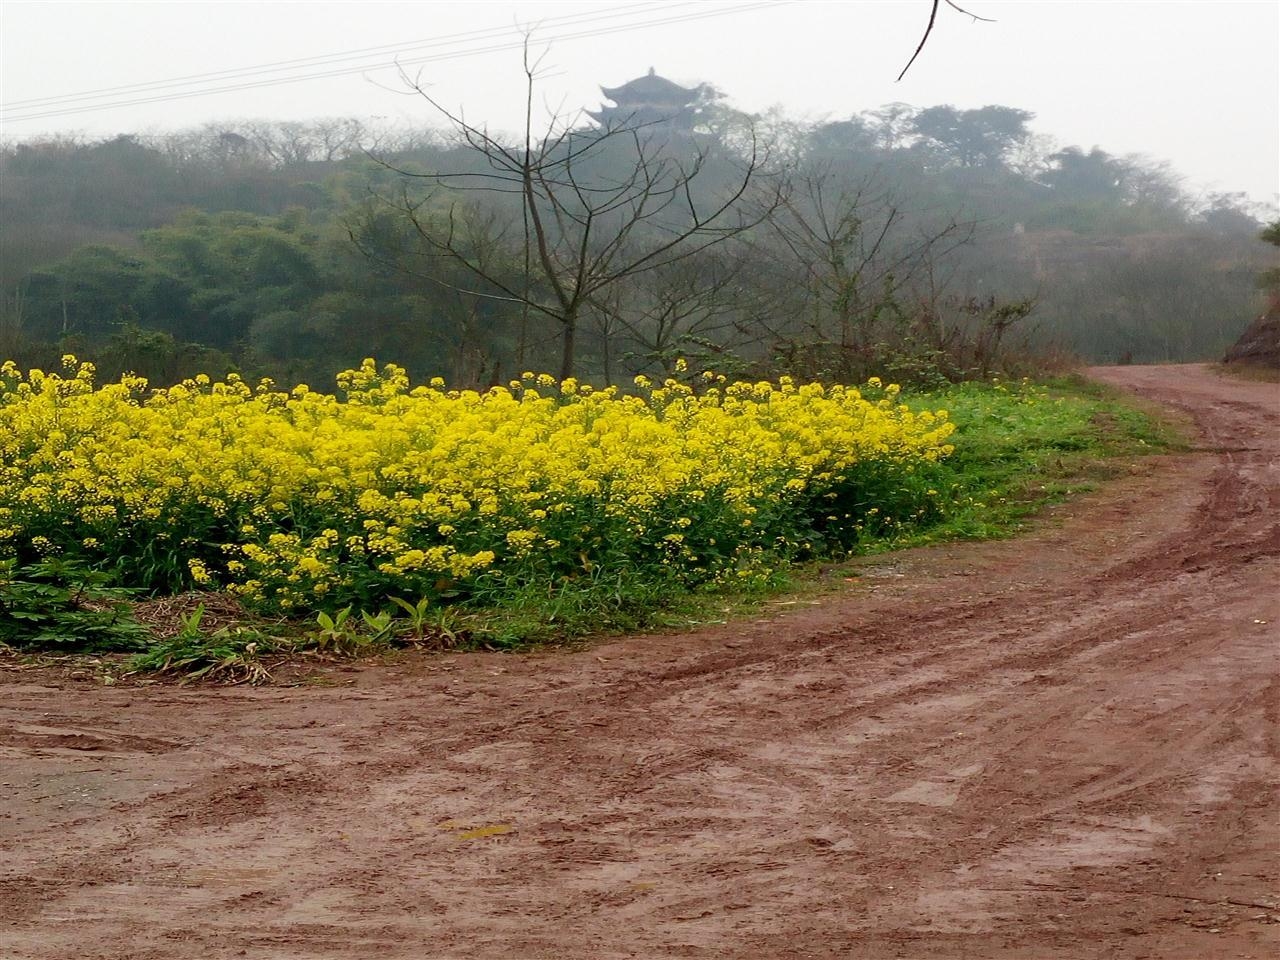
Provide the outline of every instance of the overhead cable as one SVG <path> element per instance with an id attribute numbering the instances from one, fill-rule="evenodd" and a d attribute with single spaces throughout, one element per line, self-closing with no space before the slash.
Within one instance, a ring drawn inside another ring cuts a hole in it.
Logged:
<path id="1" fill-rule="evenodd" d="M 167 87 L 194 86 L 198 80 L 182 78 L 67 96 L 39 101 L 54 109 L 0 116 L 4 123 L 41 119 L 295 83 L 391 68 L 400 68 L 522 48 L 529 41 L 526 36 L 481 47 L 465 47 L 466 43 L 511 34 L 511 29 L 456 34 L 470 40 L 438 40 L 412 45 L 411 50 L 425 46 L 464 47 L 390 62 L 368 63 L 332 70 L 164 92 Z M 700 3 L 680 3 L 680 7 L 696 7 L 694 12 L 673 16 L 666 14 L 674 5 L 661 3 L 665 16 L 574 32 L 564 32 L 538 38 L 538 44 L 577 40 L 652 27 L 742 13 L 780 5 L 789 0 L 759 0 L 708 10 Z M 294 61 L 283 62 L 216 74 L 198 75 L 215 81 L 252 77 L 255 73 L 278 72 Z M 78 100 L 99 99 L 113 92 L 129 90 L 142 94 L 154 91 L 153 95 L 136 96 L 73 107 L 64 105 Z M 607 19 L 635 15 L 616 13 L 624 7 L 607 17 L 603 15 L 561 24 L 561 28 L 570 28 L 595 19 Z M 341 58 L 354 59 L 353 53 L 328 55 L 328 62 L 341 62 Z M 326 57 L 314 57 L 303 60 L 312 66 L 326 62 Z M 34 106 L 37 101 L 20 101 Z"/>

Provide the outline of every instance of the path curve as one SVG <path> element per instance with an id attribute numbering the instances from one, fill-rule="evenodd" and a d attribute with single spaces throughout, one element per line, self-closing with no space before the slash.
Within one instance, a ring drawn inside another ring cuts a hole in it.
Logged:
<path id="1" fill-rule="evenodd" d="M 875 559 L 841 597 L 753 621 L 658 638 L 629 638 L 573 654 L 415 657 L 398 666 L 350 670 L 332 687 L 115 689 L 0 670 L 0 958 L 67 958 L 516 958 L 1259 957 L 1280 952 L 1280 744 L 1280 386 L 1225 379 L 1204 366 L 1095 369 L 1093 376 L 1185 412 L 1203 437 L 1198 453 L 1148 460 L 1101 492 L 1059 508 L 1031 536 L 1000 543 L 951 545 Z"/>

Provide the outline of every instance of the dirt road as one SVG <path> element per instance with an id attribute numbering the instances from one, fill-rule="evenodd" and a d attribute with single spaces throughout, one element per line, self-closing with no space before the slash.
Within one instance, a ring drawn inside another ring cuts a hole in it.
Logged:
<path id="1" fill-rule="evenodd" d="M 1280 955 L 1280 802 L 1276 793 L 1280 700 L 1280 386 L 1227 380 L 1197 366 L 1096 370 L 1098 377 L 1189 413 L 1203 436 L 1200 453 L 1148 461 L 1101 493 L 1060 508 L 1032 535 L 1014 542 L 943 547 L 878 558 L 835 600 L 779 607 L 777 617 L 678 636 L 630 638 L 575 654 L 427 656 L 338 675 L 335 687 L 121 689 L 0 674 L 0 958 L 818 958 L 1258 958 Z"/>

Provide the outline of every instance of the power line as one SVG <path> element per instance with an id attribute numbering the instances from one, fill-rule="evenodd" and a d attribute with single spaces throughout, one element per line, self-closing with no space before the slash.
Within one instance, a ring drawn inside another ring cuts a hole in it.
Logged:
<path id="1" fill-rule="evenodd" d="M 503 26 L 462 32 L 439 37 L 422 39 L 236 68 L 92 90 L 74 92 L 67 94 L 1 103 L 0 109 L 9 111 L 40 106 L 55 106 L 85 100 L 99 99 L 117 93 L 143 92 L 152 88 L 188 86 L 203 82 L 252 76 L 258 74 L 279 72 L 301 66 L 317 66 L 364 58 L 371 55 L 443 46 L 452 46 L 468 40 L 480 40 L 509 34 L 512 28 Z M 656 6 L 675 7 L 689 6 L 689 2 L 661 4 L 648 0 L 592 12 L 565 15 L 540 21 L 540 25 L 569 24 L 634 15 L 630 11 L 651 9 Z"/>
<path id="2" fill-rule="evenodd" d="M 369 63 L 332 70 L 181 91 L 114 100 L 109 102 L 0 117 L 4 123 L 41 119 L 281 85 L 354 74 L 395 66 L 400 68 L 522 48 L 527 40 L 522 36 L 517 40 L 444 52 L 387 63 Z M 758 0 L 733 6 L 595 28 L 590 30 L 557 34 L 538 40 L 539 44 L 577 40 L 645 28 L 742 13 L 780 5 L 790 0 Z M 72 94 L 65 98 L 46 98 L 42 101 L 20 101 L 28 104 L 45 103 L 50 106 L 86 99 L 98 99 L 118 90 L 134 90 L 144 94 L 150 87 L 160 92 L 169 86 L 191 86 L 198 81 L 180 78 L 104 90 L 97 93 Z M 445 39 L 410 45 L 411 50 L 425 46 L 461 46 L 479 40 L 510 33 L 508 29 L 493 29 L 453 35 L 454 39 Z M 634 4 L 591 16 L 581 15 L 557 18 L 562 27 L 571 27 L 596 20 L 618 19 L 636 14 L 619 12 L 645 4 Z M 257 73 L 278 72 L 296 61 L 283 61 L 276 65 L 271 64 L 198 76 L 215 80 L 226 73 L 225 79 L 247 78 Z M 319 66 L 324 61 L 341 62 L 341 58 L 353 59 L 352 52 L 296 60 Z M 388 48 L 367 48 L 374 50 L 402 47 L 388 44 Z M 680 7 L 703 4 L 681 3 Z M 661 4 L 665 11 L 674 5 Z"/>
<path id="3" fill-rule="evenodd" d="M 161 102 L 353 74 L 394 66 L 409 66 L 519 48 L 525 43 L 523 36 L 520 40 L 397 61 L 393 63 L 368 63 L 348 68 L 170 93 L 116 100 L 100 104 L 27 113 L 1 118 L 8 122 L 47 118 L 157 102 Z M 538 42 L 551 42 L 593 37 L 635 29 L 738 13 L 774 5 L 787 0 L 770 0 L 672 17 L 668 16 L 593 30 L 554 35 Z M 510 33 L 506 29 L 483 31 L 473 31 L 477 35 Z M 173 81 L 157 81 L 150 85 L 140 84 L 134 87 L 154 86 L 161 89 Z M 249 75 L 260 68 L 246 68 L 242 73 Z M 431 45 L 455 46 L 460 44 L 439 42 Z M 48 98 L 52 107 L 60 105 L 52 102 L 55 98 Z M 601 14 L 586 19 L 602 19 Z M 186 83 L 175 83 L 179 86 L 191 85 Z M 81 95 L 71 95 L 78 100 Z M 663 5 L 667 10 L 672 5 Z M 318 57 L 309 60 L 323 60 Z"/>

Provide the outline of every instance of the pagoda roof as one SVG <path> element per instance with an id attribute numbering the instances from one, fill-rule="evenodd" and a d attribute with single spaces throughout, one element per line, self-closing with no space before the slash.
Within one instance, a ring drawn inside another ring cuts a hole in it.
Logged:
<path id="1" fill-rule="evenodd" d="M 655 70 L 651 67 L 647 75 L 633 79 L 618 87 L 612 88 L 601 86 L 601 90 L 609 99 L 619 102 L 630 100 L 659 101 L 675 101 L 686 103 L 696 99 L 701 87 L 686 88 L 656 74 Z"/>

